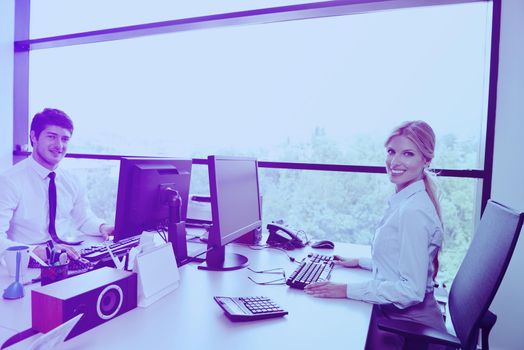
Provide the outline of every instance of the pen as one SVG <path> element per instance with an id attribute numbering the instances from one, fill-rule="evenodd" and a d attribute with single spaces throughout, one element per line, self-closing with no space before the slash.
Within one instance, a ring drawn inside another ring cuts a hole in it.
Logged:
<path id="1" fill-rule="evenodd" d="M 48 264 L 53 265 L 56 263 L 56 252 L 53 248 L 53 250 L 51 250 L 50 259 L 50 263 Z"/>

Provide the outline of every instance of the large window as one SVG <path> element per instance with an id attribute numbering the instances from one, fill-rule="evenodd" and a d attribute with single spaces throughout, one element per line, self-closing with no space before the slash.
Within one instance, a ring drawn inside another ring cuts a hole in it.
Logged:
<path id="1" fill-rule="evenodd" d="M 424 119 L 435 128 L 438 144 L 433 167 L 451 169 L 483 169 L 485 130 L 487 107 L 491 26 L 491 3 L 482 2 L 400 9 L 368 13 L 208 28 L 121 40 L 30 51 L 29 116 L 47 106 L 61 108 L 73 117 L 77 128 L 69 152 L 102 154 L 151 155 L 203 158 L 209 154 L 248 155 L 269 161 L 366 165 L 383 165 L 385 154 L 383 143 L 389 131 L 405 119 Z M 260 169 L 264 201 L 263 213 L 265 222 L 281 219 L 306 232 L 311 237 L 369 244 L 392 188 L 384 175 L 308 170 Z M 479 180 L 442 177 L 440 181 L 446 233 L 441 272 L 444 280 L 451 280 L 469 244 L 477 212 Z M 110 220 L 113 216 L 118 168 L 116 162 L 69 160 L 66 166 L 81 169 L 78 173 L 89 185 L 94 211 Z M 55 10 L 33 5 L 37 26 L 31 30 L 31 37 L 65 34 L 66 28 L 48 28 L 42 24 Z M 195 165 L 191 192 L 206 192 L 206 166 Z M 130 16 L 113 23 L 106 15 L 99 28 L 71 26 L 69 30 L 92 30 L 135 23 L 137 17 Z M 184 17 L 183 11 L 167 18 L 148 14 L 147 19 L 156 21 Z M 185 16 L 211 14 L 190 10 Z"/>
<path id="2" fill-rule="evenodd" d="M 459 162 L 452 162 L 453 154 L 438 153 L 434 166 L 452 168 L 478 168 L 482 124 L 486 114 L 487 69 L 486 54 L 489 48 L 486 39 L 488 10 L 486 4 L 429 7 L 295 21 L 205 29 L 132 39 L 33 51 L 30 57 L 30 116 L 46 106 L 60 106 L 75 118 L 77 129 L 71 151 L 90 153 L 147 154 L 203 157 L 211 153 L 242 153 L 276 161 L 382 164 L 382 151 L 374 151 L 362 157 L 363 150 L 380 144 L 392 127 L 407 119 L 424 119 L 434 127 L 440 138 L 453 137 L 458 155 L 466 146 L 468 154 Z M 302 148 L 312 142 L 320 142 L 306 153 Z"/>

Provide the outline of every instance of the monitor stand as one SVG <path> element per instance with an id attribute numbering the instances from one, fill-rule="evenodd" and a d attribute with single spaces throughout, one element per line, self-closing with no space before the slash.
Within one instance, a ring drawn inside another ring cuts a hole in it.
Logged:
<path id="1" fill-rule="evenodd" d="M 230 271 L 240 269 L 246 267 L 248 264 L 248 258 L 243 255 L 235 253 L 225 253 L 225 246 L 215 246 L 206 253 L 206 261 L 202 264 L 197 267 L 201 270 L 216 271 Z"/>
<path id="2" fill-rule="evenodd" d="M 161 190 L 162 197 L 165 197 L 169 208 L 168 227 L 168 241 L 172 243 L 173 251 L 175 255 L 177 263 L 179 267 L 188 262 L 186 231 L 186 222 L 181 220 L 181 212 L 182 200 L 178 191 L 172 189 L 171 184 L 163 184 Z"/>

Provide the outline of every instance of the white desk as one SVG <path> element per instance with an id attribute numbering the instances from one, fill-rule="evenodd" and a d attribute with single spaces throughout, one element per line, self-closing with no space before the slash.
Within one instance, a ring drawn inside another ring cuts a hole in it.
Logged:
<path id="1" fill-rule="evenodd" d="M 300 290 L 292 289 L 285 285 L 259 286 L 250 281 L 247 276 L 260 280 L 269 280 L 278 275 L 255 274 L 247 269 L 225 272 L 198 271 L 196 264 L 188 264 L 180 269 L 181 284 L 178 289 L 147 308 L 137 308 L 66 342 L 61 349 L 212 349 L 279 349 L 300 347 L 311 349 L 321 346 L 325 348 L 364 349 L 372 305 L 346 299 L 325 299 L 313 298 Z M 234 323 L 229 321 L 212 298 L 217 295 L 226 296 L 241 296 L 262 295 L 270 297 L 290 313 L 286 317 L 252 322 Z M 31 328 L 30 289 L 40 286 L 37 284 L 26 288 L 26 296 L 22 299 L 14 301 L 1 300 L 0 305 L 0 344 L 15 332 Z M 249 266 L 256 270 L 284 267 L 288 277 L 297 265 L 291 262 L 283 252 L 272 249 L 256 251 L 241 245 L 233 244 L 226 247 L 227 251 L 240 253 L 249 257 Z M 336 267 L 332 274 L 331 281 L 364 280 L 371 277 L 368 271 Z M 338 244 L 335 250 L 318 250 L 320 254 L 369 255 L 368 247 L 345 244 Z M 8 348 L 13 349 L 27 349 L 34 337 Z M 0 272 L 0 288 L 5 288 L 9 282 L 5 270 Z M 288 252 L 294 258 L 301 258 L 307 255 L 307 249 Z"/>

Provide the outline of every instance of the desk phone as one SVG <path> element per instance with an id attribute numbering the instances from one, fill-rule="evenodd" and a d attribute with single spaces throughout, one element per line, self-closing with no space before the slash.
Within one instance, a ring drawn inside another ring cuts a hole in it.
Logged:
<path id="1" fill-rule="evenodd" d="M 277 305 L 270 299 L 266 297 L 223 297 L 215 296 L 214 299 L 223 310 L 228 318 L 233 321 L 249 321 L 283 316 L 288 314 L 288 312 L 284 310 Z"/>

